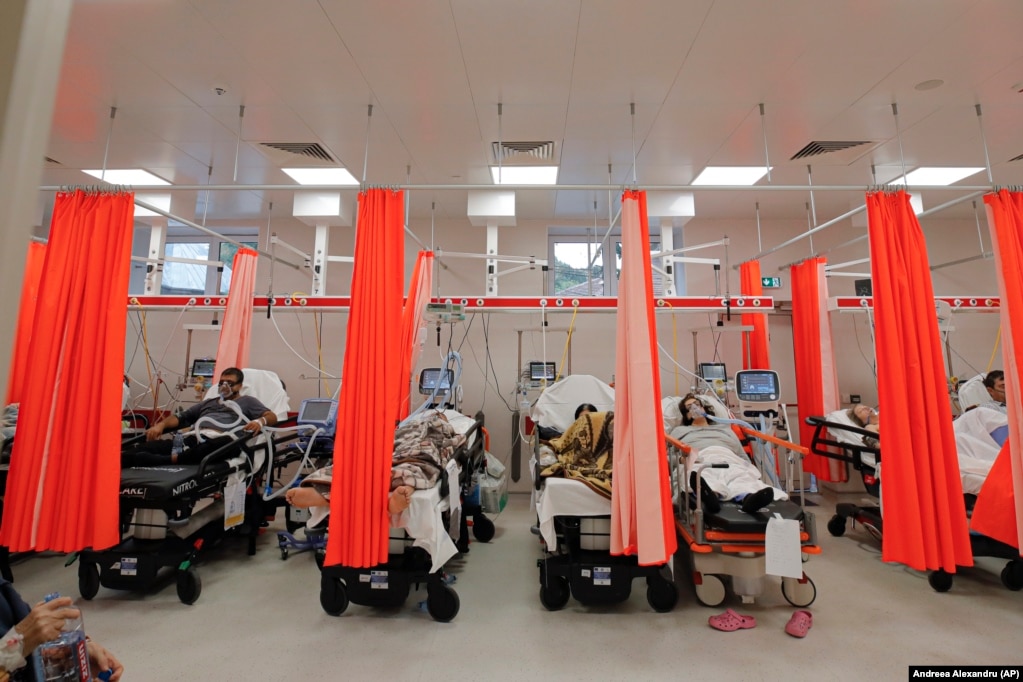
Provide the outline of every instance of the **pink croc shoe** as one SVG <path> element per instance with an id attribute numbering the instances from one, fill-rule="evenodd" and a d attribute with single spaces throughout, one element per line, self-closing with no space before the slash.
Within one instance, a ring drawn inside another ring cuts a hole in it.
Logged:
<path id="1" fill-rule="evenodd" d="M 740 629 L 747 629 L 755 627 L 756 622 L 754 617 L 739 614 L 731 609 L 727 609 L 724 613 L 710 617 L 708 620 L 709 625 L 714 628 L 723 631 L 734 631 Z"/>
<path id="2" fill-rule="evenodd" d="M 809 611 L 803 610 L 797 610 L 792 616 L 785 627 L 785 632 L 793 637 L 802 638 L 806 636 L 812 625 L 812 615 Z"/>

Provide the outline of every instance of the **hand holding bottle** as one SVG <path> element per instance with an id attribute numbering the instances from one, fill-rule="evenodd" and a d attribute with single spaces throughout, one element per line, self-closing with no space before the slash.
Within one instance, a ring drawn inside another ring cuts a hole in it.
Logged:
<path id="1" fill-rule="evenodd" d="M 38 603 L 22 621 L 14 627 L 23 637 L 23 650 L 26 655 L 36 649 L 40 644 L 58 638 L 67 620 L 80 617 L 80 611 L 72 606 L 72 599 L 68 597 L 61 597 L 45 602 Z"/>

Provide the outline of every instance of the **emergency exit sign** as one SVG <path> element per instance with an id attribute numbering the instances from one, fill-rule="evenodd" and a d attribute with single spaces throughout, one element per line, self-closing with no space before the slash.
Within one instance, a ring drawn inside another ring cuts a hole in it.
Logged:
<path id="1" fill-rule="evenodd" d="M 762 277 L 761 280 L 763 288 L 781 288 L 781 277 Z"/>

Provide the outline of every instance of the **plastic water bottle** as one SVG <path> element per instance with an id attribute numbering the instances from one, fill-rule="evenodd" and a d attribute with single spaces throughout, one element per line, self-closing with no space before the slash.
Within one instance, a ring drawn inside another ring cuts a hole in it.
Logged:
<path id="1" fill-rule="evenodd" d="M 56 639 L 43 643 L 39 648 L 39 658 L 42 669 L 38 679 L 48 682 L 90 682 L 92 678 L 90 673 L 89 660 L 82 617 L 66 619 L 60 635 Z M 48 602 L 59 597 L 59 593 L 54 592 L 45 596 L 44 601 Z"/>
<path id="2" fill-rule="evenodd" d="M 176 457 L 176 456 L 181 454 L 184 448 L 184 442 L 183 444 L 184 437 L 182 433 L 176 432 L 173 436 L 171 454 Z"/>

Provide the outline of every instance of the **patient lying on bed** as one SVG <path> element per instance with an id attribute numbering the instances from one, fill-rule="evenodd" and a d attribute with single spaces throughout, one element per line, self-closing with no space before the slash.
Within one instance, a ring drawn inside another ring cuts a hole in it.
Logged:
<path id="1" fill-rule="evenodd" d="M 410 506 L 412 494 L 418 489 L 429 489 L 435 486 L 449 459 L 456 449 L 465 442 L 465 436 L 457 433 L 442 413 L 431 411 L 398 427 L 395 432 L 388 511 L 392 514 L 399 514 Z M 333 464 L 313 472 L 304 479 L 300 487 L 287 491 L 286 499 L 293 507 L 314 509 L 308 525 L 315 526 L 328 514 Z"/>
<path id="2" fill-rule="evenodd" d="M 176 463 L 185 464 L 197 464 L 207 455 L 232 440 L 232 436 L 226 435 L 227 431 L 239 425 L 237 414 L 226 401 L 234 402 L 248 421 L 240 428 L 248 435 L 253 435 L 261 431 L 264 426 L 274 426 L 277 422 L 276 414 L 253 396 L 239 394 L 245 378 L 241 369 L 229 368 L 222 372 L 219 384 L 219 396 L 197 403 L 177 416 L 171 415 L 161 420 L 146 431 L 146 441 L 133 445 L 122 453 L 122 465 L 127 467 L 136 466 L 157 466 Z M 159 438 L 165 431 L 189 427 L 203 419 L 202 428 L 226 434 L 201 440 L 195 435 L 187 435 L 184 439 L 182 453 L 173 453 L 173 440 Z"/>
<path id="3" fill-rule="evenodd" d="M 577 418 L 562 435 L 550 440 L 548 444 L 557 459 L 540 470 L 541 477 L 557 476 L 579 480 L 604 497 L 611 499 L 613 458 L 613 412 L 591 412 L 585 403 L 576 409 Z"/>
<path id="4" fill-rule="evenodd" d="M 784 491 L 765 485 L 760 472 L 744 451 L 741 443 L 729 424 L 713 424 L 706 418 L 715 414 L 714 407 L 701 401 L 694 394 L 689 394 L 681 400 L 682 425 L 674 429 L 669 435 L 693 448 L 689 469 L 700 468 L 702 503 L 707 512 L 714 513 L 720 509 L 720 499 L 739 501 L 744 512 L 753 513 L 775 500 L 788 499 Z M 728 468 L 710 468 L 711 464 L 726 464 Z M 695 489 L 695 470 L 691 477 L 690 486 Z"/>

